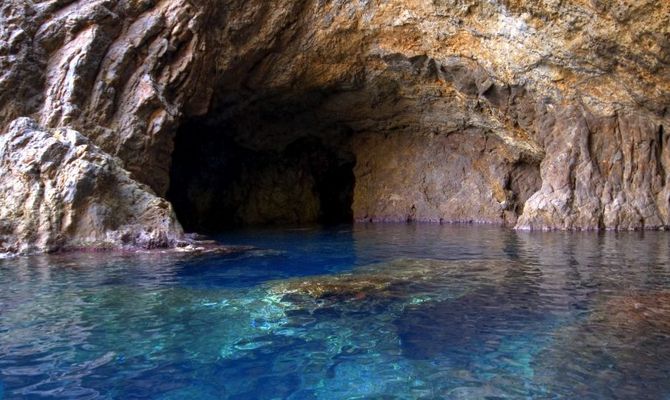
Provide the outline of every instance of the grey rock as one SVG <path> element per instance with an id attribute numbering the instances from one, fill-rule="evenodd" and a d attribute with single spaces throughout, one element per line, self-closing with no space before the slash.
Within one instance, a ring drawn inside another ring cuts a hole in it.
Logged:
<path id="1" fill-rule="evenodd" d="M 153 248 L 174 246 L 182 237 L 183 233 L 168 202 L 152 193 L 148 187 L 135 181 L 120 165 L 119 160 L 105 153 L 77 131 L 65 128 L 50 130 L 41 129 L 34 120 L 19 118 L 11 123 L 7 132 L 0 137 L 0 192 L 4 193 L 0 206 L 0 252 L 22 254 L 69 249 L 106 248 Z"/>

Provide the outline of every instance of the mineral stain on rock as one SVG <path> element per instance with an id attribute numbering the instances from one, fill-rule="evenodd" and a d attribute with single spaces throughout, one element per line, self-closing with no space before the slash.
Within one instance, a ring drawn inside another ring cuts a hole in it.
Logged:
<path id="1" fill-rule="evenodd" d="M 52 251 L 80 241 L 92 246 L 172 246 L 180 240 L 183 225 L 189 230 L 215 231 L 227 226 L 244 224 L 379 221 L 485 222 L 526 229 L 665 229 L 670 223 L 670 147 L 668 141 L 670 90 L 670 2 L 650 0 L 546 1 L 379 0 L 347 2 L 328 0 L 212 1 L 74 1 L 33 2 L 6 0 L 0 6 L 0 134 L 5 147 L 0 185 L 8 189 L 30 183 L 34 208 L 21 203 L 13 193 L 1 201 L 0 252 Z M 41 156 L 35 165 L 62 165 L 62 142 L 55 134 L 64 130 L 83 139 L 97 158 L 88 175 L 69 168 L 52 169 L 74 186 L 50 185 L 57 176 L 39 176 L 23 168 L 22 144 L 11 144 L 26 117 L 32 120 L 30 147 Z M 92 188 L 86 202 L 65 202 L 76 186 Z M 129 198 L 119 199 L 119 187 L 133 191 Z"/>

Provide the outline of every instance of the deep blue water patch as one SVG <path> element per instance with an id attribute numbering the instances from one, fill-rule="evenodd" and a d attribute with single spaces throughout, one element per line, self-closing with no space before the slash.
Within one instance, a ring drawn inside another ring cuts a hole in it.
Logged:
<path id="1" fill-rule="evenodd" d="M 352 227 L 234 231 L 216 238 L 231 245 L 254 246 L 253 250 L 228 255 L 193 257 L 176 254 L 75 254 L 0 260 L 0 399 L 11 399 L 345 399 L 349 398 L 418 399 L 450 398 L 459 399 L 507 398 L 542 399 L 670 399 L 670 235 L 663 232 L 613 233 L 526 233 L 485 226 L 359 225 Z"/>

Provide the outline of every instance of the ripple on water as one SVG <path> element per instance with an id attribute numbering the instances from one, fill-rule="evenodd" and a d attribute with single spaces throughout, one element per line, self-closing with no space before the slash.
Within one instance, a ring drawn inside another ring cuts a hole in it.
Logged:
<path id="1" fill-rule="evenodd" d="M 258 250 L 236 255 L 202 257 L 95 254 L 4 260 L 0 263 L 0 391 L 6 399 L 69 398 L 175 399 L 188 398 L 264 399 L 421 398 L 595 398 L 669 398 L 670 383 L 670 240 L 663 234 L 598 235 L 517 233 L 488 227 L 390 226 L 331 231 L 305 230 L 231 236 L 230 243 L 255 245 Z"/>

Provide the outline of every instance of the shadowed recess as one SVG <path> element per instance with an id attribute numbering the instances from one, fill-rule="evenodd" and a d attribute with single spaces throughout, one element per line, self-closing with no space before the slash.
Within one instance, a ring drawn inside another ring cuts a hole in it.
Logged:
<path id="1" fill-rule="evenodd" d="M 186 121 L 177 132 L 171 171 L 171 184 L 167 197 L 173 204 L 179 219 L 187 231 L 216 232 L 227 228 L 252 225 L 275 225 L 334 224 L 351 222 L 354 181 L 353 169 L 355 162 L 351 149 L 351 133 L 341 126 L 322 126 L 303 104 L 281 106 L 263 103 L 253 105 L 228 117 L 217 115 Z"/>

